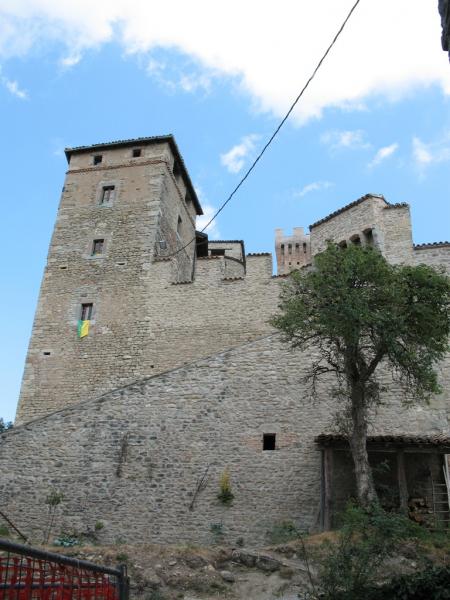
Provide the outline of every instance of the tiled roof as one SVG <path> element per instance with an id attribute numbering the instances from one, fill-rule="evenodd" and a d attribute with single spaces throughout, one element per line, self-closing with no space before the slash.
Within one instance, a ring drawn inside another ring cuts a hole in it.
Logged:
<path id="1" fill-rule="evenodd" d="M 187 185 L 190 194 L 197 210 L 198 215 L 204 214 L 203 212 L 182 156 L 179 150 L 174 137 L 171 133 L 166 135 L 143 137 L 99 143 L 91 145 L 65 148 L 65 154 L 69 163 L 71 155 L 77 153 L 97 151 L 114 147 L 130 147 L 143 144 L 145 145 L 165 142 L 169 144 L 173 153 L 177 159 L 183 172 Z"/>
<path id="2" fill-rule="evenodd" d="M 325 217 L 316 222 L 309 226 L 310 230 L 315 227 L 321 224 L 330 220 L 336 216 L 360 204 L 366 200 L 372 197 L 384 200 L 387 205 L 387 202 L 382 195 L 374 194 L 366 194 L 358 199 L 343 207 L 331 213 Z"/>
<path id="3" fill-rule="evenodd" d="M 367 441 L 368 445 L 373 444 L 380 444 L 388 446 L 396 446 L 401 447 L 406 445 L 436 447 L 448 447 L 450 452 L 450 435 L 441 434 L 429 435 L 399 434 L 397 435 L 376 435 L 367 437 Z M 315 438 L 315 442 L 323 446 L 348 445 L 348 439 L 343 434 L 320 434 Z"/>
<path id="4" fill-rule="evenodd" d="M 410 206 L 408 204 L 408 203 L 402 202 L 404 203 L 392 203 L 394 204 L 387 203 L 387 205 L 383 208 L 388 209 L 392 209 L 406 207 Z"/>

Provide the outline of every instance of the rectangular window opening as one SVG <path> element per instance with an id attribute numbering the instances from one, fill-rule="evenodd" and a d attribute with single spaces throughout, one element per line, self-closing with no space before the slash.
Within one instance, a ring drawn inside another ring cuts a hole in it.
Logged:
<path id="1" fill-rule="evenodd" d="M 87 321 L 91 320 L 92 316 L 93 307 L 93 303 L 83 303 L 81 306 L 81 311 L 80 320 L 83 321 Z"/>
<path id="2" fill-rule="evenodd" d="M 95 239 L 93 242 L 91 256 L 97 256 L 103 254 L 104 244 L 104 239 Z"/>
<path id="3" fill-rule="evenodd" d="M 102 163 L 102 155 L 95 155 L 93 158 L 93 162 L 94 166 L 99 164 Z"/>
<path id="4" fill-rule="evenodd" d="M 49 351 L 44 351 L 43 354 L 45 356 L 50 356 L 51 354 L 51 352 Z"/>
<path id="5" fill-rule="evenodd" d="M 225 249 L 221 249 L 217 248 L 215 249 L 211 249 L 211 256 L 224 256 L 225 254 Z"/>
<path id="6" fill-rule="evenodd" d="M 276 434 L 274 433 L 266 433 L 264 434 L 263 435 L 263 451 L 272 451 L 276 449 Z"/>
<path id="7" fill-rule="evenodd" d="M 135 148 L 134 150 L 133 148 L 132 154 L 133 158 L 140 157 L 141 157 L 142 153 L 142 150 L 139 148 Z"/>
<path id="8" fill-rule="evenodd" d="M 100 201 L 100 204 L 105 204 L 110 203 L 113 201 L 115 192 L 115 186 L 113 185 L 106 185 L 108 186 L 103 186 L 102 193 Z"/>

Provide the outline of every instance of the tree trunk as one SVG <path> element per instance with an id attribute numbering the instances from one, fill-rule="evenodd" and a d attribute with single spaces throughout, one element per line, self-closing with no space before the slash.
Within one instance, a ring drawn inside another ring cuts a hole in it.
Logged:
<path id="1" fill-rule="evenodd" d="M 355 474 L 358 500 L 361 506 L 366 509 L 378 501 L 378 498 L 374 486 L 371 468 L 368 461 L 367 442 L 367 409 L 363 391 L 359 386 L 355 385 L 352 390 L 351 397 L 352 405 L 351 409 L 353 428 L 349 439 L 355 470 Z"/>

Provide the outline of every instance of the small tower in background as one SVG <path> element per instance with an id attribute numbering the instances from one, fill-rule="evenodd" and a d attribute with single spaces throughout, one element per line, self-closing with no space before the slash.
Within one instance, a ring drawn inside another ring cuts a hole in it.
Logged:
<path id="1" fill-rule="evenodd" d="M 293 270 L 303 267 L 311 262 L 311 252 L 310 235 L 305 233 L 303 227 L 294 227 L 292 235 L 285 235 L 282 229 L 275 229 L 275 247 L 277 263 L 277 274 L 282 275 L 287 274 Z"/>

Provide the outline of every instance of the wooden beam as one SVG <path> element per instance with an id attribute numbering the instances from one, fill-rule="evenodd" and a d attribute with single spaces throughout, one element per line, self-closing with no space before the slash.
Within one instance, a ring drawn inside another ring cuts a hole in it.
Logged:
<path id="1" fill-rule="evenodd" d="M 405 464 L 405 458 L 403 449 L 397 452 L 397 471 L 398 483 L 400 502 L 400 510 L 406 512 L 407 512 L 408 508 L 408 503 L 409 495 L 407 486 L 407 482 Z"/>
<path id="2" fill-rule="evenodd" d="M 325 531 L 331 529 L 332 519 L 332 497 L 333 491 L 332 487 L 333 469 L 333 448 L 325 448 L 323 451 L 323 462 L 324 476 L 323 480 L 324 486 L 323 509 L 323 528 Z"/>

